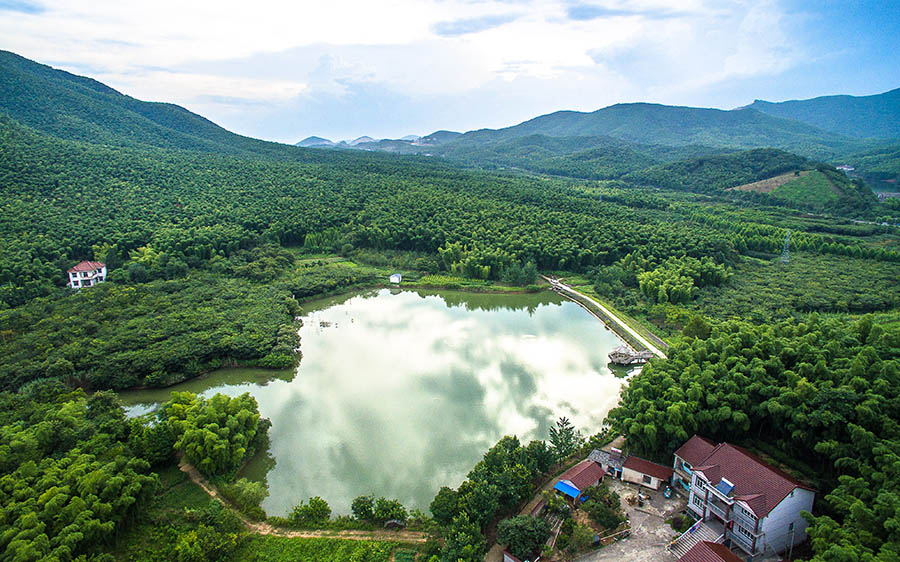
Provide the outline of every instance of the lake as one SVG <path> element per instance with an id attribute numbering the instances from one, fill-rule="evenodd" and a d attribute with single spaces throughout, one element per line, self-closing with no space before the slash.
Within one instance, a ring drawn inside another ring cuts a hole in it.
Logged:
<path id="1" fill-rule="evenodd" d="M 300 333 L 303 356 L 296 373 L 241 369 L 224 370 L 163 390 L 121 392 L 130 416 L 152 410 L 174 390 L 188 390 L 208 396 L 219 392 L 234 396 L 248 391 L 258 400 L 261 416 L 271 419 L 270 448 L 253 458 L 241 475 L 266 482 L 270 493 L 262 505 L 269 515 L 286 515 L 292 506 L 317 494 L 327 500 L 336 514 L 348 513 L 351 499 L 363 494 L 398 498 L 409 508 L 426 509 L 440 486 L 457 487 L 486 450 L 505 434 L 517 434 L 522 442 L 545 438 L 557 417 L 566 416 L 587 435 L 597 431 L 608 410 L 616 404 L 622 380 L 609 371 L 607 353 L 622 343 L 602 323 L 576 304 L 549 292 L 510 295 L 383 289 L 306 303 Z"/>

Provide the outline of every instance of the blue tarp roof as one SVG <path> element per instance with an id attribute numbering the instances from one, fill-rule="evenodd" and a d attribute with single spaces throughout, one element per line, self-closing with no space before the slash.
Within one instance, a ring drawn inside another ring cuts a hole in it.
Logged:
<path id="1" fill-rule="evenodd" d="M 554 487 L 554 489 L 560 491 L 573 499 L 578 497 L 581 493 L 572 483 L 566 480 L 560 480 Z"/>

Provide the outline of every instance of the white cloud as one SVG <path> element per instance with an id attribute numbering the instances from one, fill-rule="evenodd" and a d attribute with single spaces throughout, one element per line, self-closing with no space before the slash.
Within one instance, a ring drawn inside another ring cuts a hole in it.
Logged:
<path id="1" fill-rule="evenodd" d="M 0 12 L 0 31 L 9 49 L 38 60 L 95 77 L 135 97 L 180 103 L 240 132 L 287 141 L 320 130 L 275 131 L 253 126 L 252 122 L 279 121 L 277 112 L 367 102 L 353 97 L 363 90 L 385 94 L 371 103 L 433 104 L 432 114 L 445 119 L 447 106 L 459 106 L 458 124 L 420 118 L 415 122 L 397 123 L 397 131 L 367 129 L 366 107 L 352 108 L 358 115 L 356 134 L 392 135 L 401 131 L 424 133 L 439 127 L 459 128 L 475 119 L 474 126 L 501 126 L 558 108 L 592 110 L 614 102 L 639 100 L 673 102 L 730 80 L 784 72 L 795 64 L 799 54 L 778 4 L 688 0 L 681 2 L 630 1 L 610 2 L 531 1 L 397 0 L 390 2 L 153 2 L 46 0 L 43 13 Z"/>

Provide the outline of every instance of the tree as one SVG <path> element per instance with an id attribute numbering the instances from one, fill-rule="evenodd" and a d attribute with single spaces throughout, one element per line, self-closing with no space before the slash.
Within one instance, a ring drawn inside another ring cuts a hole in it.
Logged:
<path id="1" fill-rule="evenodd" d="M 459 491 L 460 495 L 459 499 L 460 511 L 465 511 L 470 521 L 483 528 L 494 518 L 499 507 L 499 490 L 495 485 L 482 481 L 474 481 L 468 480 L 460 486 Z"/>
<path id="2" fill-rule="evenodd" d="M 480 531 L 479 526 L 469 520 L 466 514 L 462 513 L 453 520 L 444 535 L 445 544 L 440 557 L 440 562 L 483 562 L 485 547 L 484 538 Z"/>
<path id="3" fill-rule="evenodd" d="M 551 531 L 549 523 L 545 519 L 524 515 L 520 515 L 500 521 L 497 537 L 500 542 L 506 544 L 510 553 L 520 559 L 531 559 L 540 549 L 550 536 Z"/>
<path id="4" fill-rule="evenodd" d="M 569 543 L 570 550 L 577 552 L 585 550 L 593 544 L 593 539 L 595 535 L 593 530 L 589 527 L 582 524 L 578 524 L 572 530 Z"/>
<path id="5" fill-rule="evenodd" d="M 442 525 L 449 525 L 458 513 L 458 493 L 454 490 L 448 487 L 444 486 L 439 491 L 430 505 L 430 510 L 436 522 Z"/>
<path id="6" fill-rule="evenodd" d="M 366 522 L 374 520 L 374 510 L 375 500 L 373 495 L 362 495 L 354 499 L 351 504 L 351 511 L 357 520 Z"/>
<path id="7" fill-rule="evenodd" d="M 407 512 L 403 505 L 397 499 L 388 499 L 380 496 L 375 502 L 374 513 L 374 520 L 379 523 L 384 523 L 391 520 L 397 520 L 405 522 L 408 516 Z"/>
<path id="8" fill-rule="evenodd" d="M 331 509 L 327 502 L 319 496 L 315 496 L 310 498 L 307 504 L 302 502 L 298 505 L 294 507 L 289 517 L 290 520 L 304 525 L 313 525 L 325 523 L 330 519 Z"/>
<path id="9" fill-rule="evenodd" d="M 581 445 L 583 438 L 580 432 L 578 432 L 566 417 L 560 417 L 555 426 L 550 428 L 550 443 L 557 460 L 561 460 L 572 454 Z"/>
<path id="10" fill-rule="evenodd" d="M 163 410 L 168 426 L 176 438 L 175 447 L 184 452 L 186 459 L 206 475 L 217 475 L 239 467 L 248 451 L 255 442 L 260 421 L 256 400 L 248 392 L 233 398 L 218 393 L 208 400 L 188 392 L 173 392 L 171 400 L 164 405 Z"/>
<path id="11" fill-rule="evenodd" d="M 268 491 L 264 484 L 260 482 L 251 481 L 245 478 L 241 478 L 228 487 L 228 495 L 241 509 L 245 510 L 258 508 L 260 504 L 268 495 Z"/>
<path id="12" fill-rule="evenodd" d="M 683 336 L 690 338 L 698 338 L 705 341 L 710 335 L 711 329 L 709 323 L 700 315 L 694 315 L 688 323 L 683 327 Z"/>

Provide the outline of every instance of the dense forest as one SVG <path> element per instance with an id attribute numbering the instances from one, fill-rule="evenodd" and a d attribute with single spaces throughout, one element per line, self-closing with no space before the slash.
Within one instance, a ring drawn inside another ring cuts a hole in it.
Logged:
<path id="1" fill-rule="evenodd" d="M 815 485 L 822 497 L 809 532 L 816 561 L 853 560 L 896 560 L 900 553 L 898 485 L 900 481 L 900 325 L 882 326 L 866 316 L 852 323 L 811 314 L 801 320 L 757 325 L 735 320 L 688 332 L 690 336 L 668 350 L 668 361 L 654 362 L 629 384 L 608 419 L 627 435 L 629 446 L 663 460 L 695 433 L 721 441 L 741 441 L 775 458 Z"/>
<path id="2" fill-rule="evenodd" d="M 129 544 L 147 560 L 269 559 L 269 552 L 388 560 L 396 544 L 284 543 L 281 537 L 250 537 L 232 507 L 253 518 L 265 491 L 232 477 L 265 436 L 267 427 L 252 399 L 178 395 L 154 415 L 129 421 L 109 389 L 168 385 L 226 365 L 289 368 L 297 363 L 297 316 L 308 297 L 376 283 L 390 262 L 431 278 L 529 284 L 539 272 L 555 272 L 640 321 L 671 344 L 668 360 L 655 360 L 628 384 L 608 421 L 629 438 L 629 447 L 664 461 L 693 432 L 750 446 L 790 467 L 821 490 L 811 533 L 815 561 L 897 560 L 900 349 L 900 241 L 897 205 L 877 203 L 865 184 L 827 165 L 771 148 L 753 148 L 760 137 L 813 159 L 852 149 L 893 165 L 891 151 L 756 113 L 670 111 L 640 104 L 598 114 L 557 114 L 512 131 L 477 132 L 442 145 L 446 157 L 303 149 L 240 137 L 178 107 L 137 101 L 95 82 L 0 52 L 3 113 L 0 117 L 0 431 L 4 473 L 0 481 L 0 560 L 127 560 Z M 408 515 L 433 536 L 424 551 L 443 562 L 478 560 L 499 520 L 510 514 L 573 447 L 506 437 L 488 452 L 459 487 L 438 490 L 430 514 Z M 333 519 L 322 497 L 299 505 L 283 525 L 373 528 L 389 513 L 406 521 L 406 510 L 393 500 L 363 497 L 354 518 Z M 820 174 L 793 187 L 793 197 L 725 191 L 736 185 L 801 170 Z M 174 462 L 176 454 L 219 483 L 231 506 L 195 497 Z M 108 282 L 79 292 L 65 288 L 65 270 L 86 258 L 108 264 Z M 685 139 L 640 128 L 661 111 L 690 126 Z M 824 180 L 837 191 L 827 204 L 805 204 L 802 199 Z M 736 152 L 730 136 L 754 149 Z"/>

